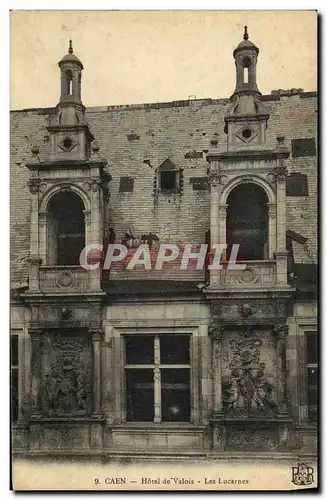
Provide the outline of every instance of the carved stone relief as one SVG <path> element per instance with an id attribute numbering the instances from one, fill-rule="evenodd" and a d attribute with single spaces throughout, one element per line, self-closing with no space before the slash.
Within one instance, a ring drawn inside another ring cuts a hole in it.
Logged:
<path id="1" fill-rule="evenodd" d="M 70 335 L 51 333 L 44 336 L 43 341 L 44 363 L 44 374 L 42 380 L 42 406 L 43 412 L 49 416 L 79 415 L 88 414 L 91 409 L 91 402 L 92 389 L 91 380 L 91 365 L 92 359 L 87 337 L 82 335 Z"/>
<path id="2" fill-rule="evenodd" d="M 275 400 L 275 382 L 270 369 L 268 374 L 266 368 L 267 363 L 262 361 L 263 335 L 261 332 L 255 331 L 251 328 L 247 328 L 244 332 L 240 332 L 239 334 L 228 340 L 224 347 L 224 354 L 222 358 L 225 363 L 225 368 L 222 379 L 223 399 L 224 412 L 228 415 L 245 417 L 251 415 L 260 415 L 271 416 L 275 415 L 277 408 Z M 265 345 L 265 358 L 270 358 L 272 353 L 268 351 L 268 345 Z M 269 351 L 273 348 L 269 345 Z"/>

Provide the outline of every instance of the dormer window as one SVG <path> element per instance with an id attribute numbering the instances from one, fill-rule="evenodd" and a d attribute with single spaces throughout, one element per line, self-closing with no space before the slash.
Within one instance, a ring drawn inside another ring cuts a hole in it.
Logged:
<path id="1" fill-rule="evenodd" d="M 169 158 L 161 164 L 158 170 L 158 187 L 160 191 L 164 193 L 175 192 L 179 191 L 179 171 Z"/>
<path id="2" fill-rule="evenodd" d="M 175 171 L 164 171 L 160 172 L 160 184 L 161 190 L 167 191 L 170 190 L 176 190 L 177 186 L 177 172 Z"/>

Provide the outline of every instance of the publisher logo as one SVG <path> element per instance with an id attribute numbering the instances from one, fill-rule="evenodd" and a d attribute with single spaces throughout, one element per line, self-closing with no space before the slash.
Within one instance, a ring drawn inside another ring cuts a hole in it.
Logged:
<path id="1" fill-rule="evenodd" d="M 310 485 L 314 483 L 314 469 L 306 464 L 302 463 L 299 463 L 297 467 L 292 467 L 292 482 L 296 485 Z"/>

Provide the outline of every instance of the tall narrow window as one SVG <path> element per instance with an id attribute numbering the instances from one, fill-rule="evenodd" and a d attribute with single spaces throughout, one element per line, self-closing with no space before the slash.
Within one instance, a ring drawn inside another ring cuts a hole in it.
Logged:
<path id="1" fill-rule="evenodd" d="M 249 74 L 248 69 L 246 66 L 244 69 L 244 83 L 246 83 L 246 85 L 249 81 Z"/>
<path id="2" fill-rule="evenodd" d="M 159 190 L 163 193 L 171 193 L 178 192 L 180 185 L 180 172 L 168 157 L 160 166 L 158 170 L 158 176 L 157 181 Z"/>
<path id="3" fill-rule="evenodd" d="M 18 362 L 19 357 L 18 346 L 18 335 L 11 335 L 11 401 L 12 421 L 15 422 L 18 420 L 19 391 L 18 384 L 18 369 L 19 371 Z"/>
<path id="4" fill-rule="evenodd" d="M 72 192 L 62 192 L 53 196 L 50 202 L 48 212 L 48 265 L 79 265 L 79 256 L 85 245 L 84 205 L 79 196 Z"/>
<path id="5" fill-rule="evenodd" d="M 126 421 L 177 422 L 190 422 L 190 335 L 179 335 L 137 336 L 125 336 L 125 343 L 126 405 Z"/>
<path id="6" fill-rule="evenodd" d="M 72 95 L 72 87 L 73 75 L 71 71 L 69 69 L 66 73 L 67 89 L 67 95 Z"/>
<path id="7" fill-rule="evenodd" d="M 249 68 L 251 64 L 251 59 L 248 57 L 244 57 L 243 60 L 244 73 L 243 74 L 243 80 L 245 84 L 249 83 Z"/>
<path id="8" fill-rule="evenodd" d="M 317 409 L 318 405 L 318 362 L 317 339 L 317 332 L 306 332 L 306 351 L 307 371 L 307 391 L 308 413 L 308 418 L 309 422 L 316 422 L 318 413 Z"/>
<path id="9" fill-rule="evenodd" d="M 226 227 L 227 233 L 227 242 L 229 250 L 233 244 L 240 244 L 238 260 L 263 260 L 268 258 L 268 231 L 269 221 L 268 214 L 267 197 L 263 189 L 255 184 L 250 183 L 238 185 L 234 188 L 229 195 L 227 201 L 228 202 Z"/>

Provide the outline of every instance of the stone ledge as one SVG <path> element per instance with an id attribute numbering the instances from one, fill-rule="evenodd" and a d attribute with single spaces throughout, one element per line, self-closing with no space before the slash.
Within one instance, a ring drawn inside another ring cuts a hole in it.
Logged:
<path id="1" fill-rule="evenodd" d="M 152 459 L 157 461 L 164 460 L 175 460 L 179 462 L 184 459 L 189 460 L 196 459 L 196 461 L 210 462 L 210 460 L 228 463 L 237 461 L 242 462 L 291 462 L 292 464 L 308 460 L 316 462 L 318 459 L 316 453 L 308 452 L 298 453 L 279 452 L 275 451 L 270 453 L 264 452 L 246 452 L 242 453 L 230 451 L 226 451 L 216 452 L 204 450 L 194 451 L 186 451 L 179 452 L 175 450 L 153 450 L 149 451 L 139 450 L 119 450 L 115 449 L 93 450 L 55 450 L 50 452 L 46 450 L 27 451 L 23 449 L 17 449 L 12 451 L 13 459 L 22 459 L 31 460 L 42 459 L 48 462 L 60 460 L 86 460 L 90 461 L 98 459 L 102 461 L 113 461 L 128 458 L 132 460 L 143 460 L 148 461 Z"/>

